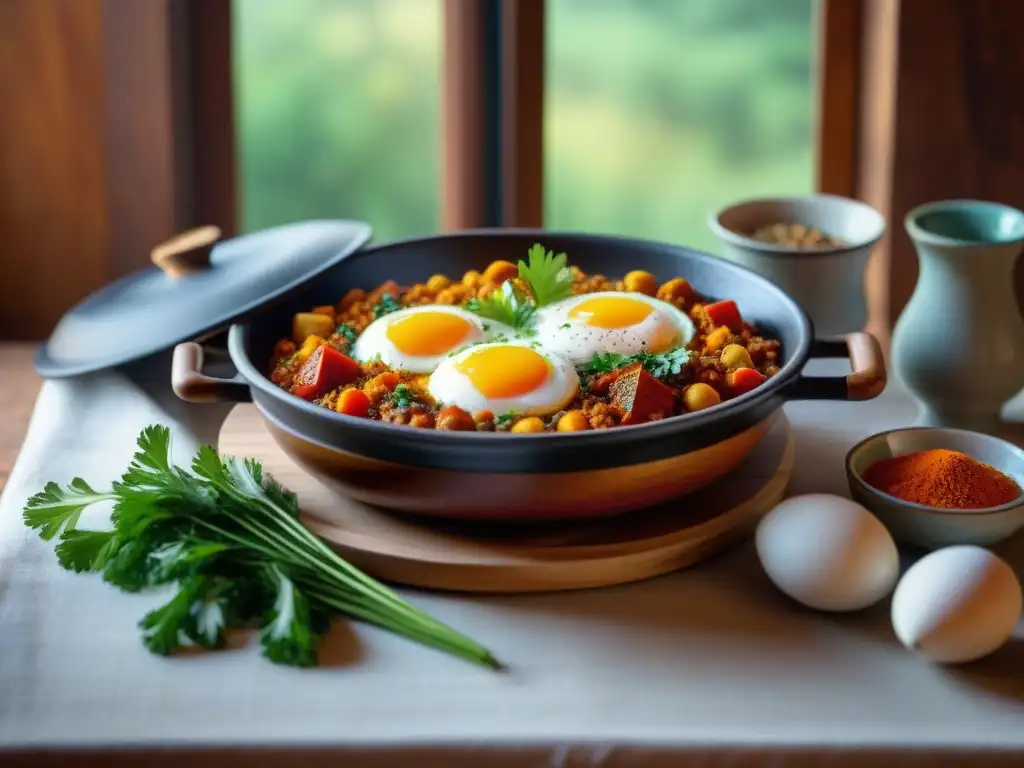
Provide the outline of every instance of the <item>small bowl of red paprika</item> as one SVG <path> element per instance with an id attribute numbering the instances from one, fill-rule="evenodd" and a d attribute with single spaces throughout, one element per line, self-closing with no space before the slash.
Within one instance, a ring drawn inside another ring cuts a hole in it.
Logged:
<path id="1" fill-rule="evenodd" d="M 856 444 L 847 454 L 846 467 L 848 481 L 853 498 L 873 512 L 900 543 L 931 549 L 958 544 L 989 546 L 1005 539 L 1024 527 L 1024 450 L 1000 438 L 968 430 L 920 427 L 892 430 L 874 435 Z"/>

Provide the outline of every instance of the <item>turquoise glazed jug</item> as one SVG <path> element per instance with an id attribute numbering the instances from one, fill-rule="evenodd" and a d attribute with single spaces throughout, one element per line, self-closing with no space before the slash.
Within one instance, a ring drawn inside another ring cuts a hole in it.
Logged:
<path id="1" fill-rule="evenodd" d="M 1024 325 L 1014 292 L 1014 267 L 1024 245 L 1024 213 L 997 203 L 969 200 L 949 200 L 930 203 L 911 210 L 904 223 L 918 254 L 920 273 L 913 295 L 895 326 L 892 339 L 892 362 L 896 375 L 921 404 L 921 425 L 961 427 L 986 432 L 999 431 L 1001 407 L 1024 387 Z"/>

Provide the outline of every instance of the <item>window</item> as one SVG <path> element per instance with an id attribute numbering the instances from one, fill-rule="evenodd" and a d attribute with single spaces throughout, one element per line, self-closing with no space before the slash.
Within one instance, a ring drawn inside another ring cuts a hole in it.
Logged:
<path id="1" fill-rule="evenodd" d="M 547 0 L 547 83 L 545 111 L 545 225 L 551 228 L 595 231 L 650 237 L 713 251 L 718 247 L 706 224 L 707 214 L 728 202 L 748 196 L 813 192 L 812 0 L 643 0 Z"/>
<path id="2" fill-rule="evenodd" d="M 240 229 L 250 231 L 295 220 L 320 217 L 361 219 L 372 223 L 378 241 L 433 232 L 438 228 L 439 150 L 439 86 L 441 0 L 233 0 L 233 19 Z"/>

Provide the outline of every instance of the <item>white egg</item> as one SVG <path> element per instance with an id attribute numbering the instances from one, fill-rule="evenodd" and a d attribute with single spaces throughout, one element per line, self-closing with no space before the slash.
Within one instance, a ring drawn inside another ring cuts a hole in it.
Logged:
<path id="1" fill-rule="evenodd" d="M 385 315 L 372 322 L 355 341 L 352 354 L 359 362 L 378 358 L 392 368 L 417 373 L 430 373 L 454 351 L 471 344 L 483 342 L 503 334 L 511 336 L 515 333 L 510 327 L 478 316 L 462 308 L 445 305 L 424 305 L 404 309 Z"/>
<path id="2" fill-rule="evenodd" d="M 949 547 L 931 552 L 908 569 L 896 588 L 891 607 L 891 614 L 894 631 L 902 644 L 933 661 L 941 663 L 963 663 L 975 660 L 994 652 L 1010 638 L 1022 613 L 1022 591 L 1020 582 L 1008 564 L 984 548 L 964 545 Z"/>
<path id="3" fill-rule="evenodd" d="M 486 409 L 497 415 L 512 412 L 525 415 L 546 415 L 558 411 L 572 401 L 579 389 L 579 380 L 574 366 L 568 361 L 535 349 L 526 342 L 480 344 L 465 350 L 442 362 L 428 380 L 428 392 L 439 403 L 454 405 L 471 412 Z"/>
<path id="4" fill-rule="evenodd" d="M 597 292 L 574 296 L 538 310 L 535 321 L 536 339 L 544 350 L 578 364 L 588 362 L 597 354 L 611 352 L 628 355 L 644 351 L 661 352 L 685 345 L 694 335 L 695 329 L 687 314 L 672 305 L 641 293 L 623 292 Z"/>
<path id="5" fill-rule="evenodd" d="M 780 590 L 798 602 L 815 609 L 835 612 L 860 610 L 877 602 L 890 593 L 898 578 L 899 568 L 898 550 L 888 530 L 870 511 L 848 498 L 826 494 L 806 494 L 785 499 L 759 522 L 755 538 L 756 550 L 766 574 Z"/>

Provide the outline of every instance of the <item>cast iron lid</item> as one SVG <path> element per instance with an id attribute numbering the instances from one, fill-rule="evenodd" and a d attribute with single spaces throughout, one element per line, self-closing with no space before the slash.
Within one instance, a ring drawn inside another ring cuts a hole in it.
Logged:
<path id="1" fill-rule="evenodd" d="M 151 255 L 154 266 L 135 272 L 101 289 L 65 313 L 50 336 L 35 352 L 35 369 L 44 378 L 69 377 L 116 366 L 220 330 L 296 290 L 350 254 L 360 249 L 371 238 L 372 228 L 364 222 L 337 220 L 314 220 L 276 227 L 220 242 L 220 229 L 208 226 L 186 232 L 154 249 Z"/>

